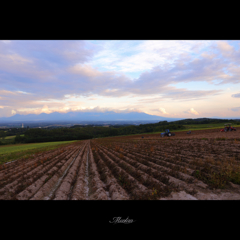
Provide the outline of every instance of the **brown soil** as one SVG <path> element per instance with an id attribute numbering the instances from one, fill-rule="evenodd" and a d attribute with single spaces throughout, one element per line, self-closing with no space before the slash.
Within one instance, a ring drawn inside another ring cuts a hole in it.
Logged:
<path id="1" fill-rule="evenodd" d="M 28 159 L 22 159 L 0 166 L 0 199 L 5 200 L 130 200 L 221 200 L 240 200 L 240 128 L 235 132 L 222 132 L 218 129 L 194 131 L 189 135 L 184 132 L 177 132 L 176 136 L 160 138 L 160 134 L 144 135 L 144 140 L 139 136 L 116 137 L 82 141 L 50 151 L 32 156 Z"/>

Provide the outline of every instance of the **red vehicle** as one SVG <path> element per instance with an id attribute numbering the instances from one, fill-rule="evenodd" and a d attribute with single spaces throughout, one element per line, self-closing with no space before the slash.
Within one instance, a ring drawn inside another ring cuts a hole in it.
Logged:
<path id="1" fill-rule="evenodd" d="M 231 124 L 231 123 L 227 124 L 224 124 L 225 128 L 224 126 L 224 129 L 221 129 L 220 132 L 225 132 L 232 131 L 236 131 L 236 128 L 232 127 Z"/>

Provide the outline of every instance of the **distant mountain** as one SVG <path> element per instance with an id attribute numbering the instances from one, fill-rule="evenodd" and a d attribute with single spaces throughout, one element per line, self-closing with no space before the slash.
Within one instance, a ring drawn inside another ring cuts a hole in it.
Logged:
<path id="1" fill-rule="evenodd" d="M 4 117 L 0 118 L 0 122 L 34 121 L 135 121 L 144 120 L 175 121 L 183 119 L 181 118 L 168 118 L 154 115 L 150 115 L 142 112 L 142 113 L 137 112 L 123 113 L 116 113 L 112 111 L 101 113 L 103 112 L 73 112 L 63 113 L 55 112 L 48 114 L 44 113 L 38 114 L 40 115 L 33 114 L 23 115 L 17 114 L 13 116 L 9 117 Z"/>

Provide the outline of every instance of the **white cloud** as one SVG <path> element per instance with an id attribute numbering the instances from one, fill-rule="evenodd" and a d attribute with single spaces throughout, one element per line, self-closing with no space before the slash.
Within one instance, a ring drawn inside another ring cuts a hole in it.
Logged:
<path id="1" fill-rule="evenodd" d="M 16 91 L 16 92 L 24 94 L 32 94 L 27 92 L 22 91 Z"/>
<path id="2" fill-rule="evenodd" d="M 0 41 L 6 44 L 8 44 L 12 42 L 11 40 L 2 40 Z"/>
<path id="3" fill-rule="evenodd" d="M 192 108 L 186 112 L 191 113 L 195 115 L 199 115 L 199 113 L 195 110 L 193 109 L 195 108 Z"/>
<path id="4" fill-rule="evenodd" d="M 218 41 L 217 44 L 220 50 L 221 49 L 223 51 L 229 51 L 227 52 L 232 51 L 234 50 L 233 46 L 229 45 L 227 42 L 223 41 Z"/>
<path id="5" fill-rule="evenodd" d="M 47 113 L 51 113 L 51 112 L 48 107 L 47 105 L 44 105 L 42 109 L 42 112 Z"/>
<path id="6" fill-rule="evenodd" d="M 139 72 L 138 74 L 144 71 L 150 70 L 156 66 L 162 66 L 168 64 L 172 64 L 181 57 L 189 57 L 193 51 L 196 53 L 200 51 L 209 45 L 213 44 L 213 41 L 182 41 L 148 40 L 146 41 L 111 41 L 103 42 L 104 46 L 103 50 L 98 53 L 94 59 L 89 62 L 92 66 L 101 68 L 107 70 L 115 70 L 127 74 L 131 72 Z"/>
<path id="7" fill-rule="evenodd" d="M 165 108 L 161 108 L 163 107 L 159 108 L 159 111 L 164 114 L 170 114 L 166 112 Z"/>

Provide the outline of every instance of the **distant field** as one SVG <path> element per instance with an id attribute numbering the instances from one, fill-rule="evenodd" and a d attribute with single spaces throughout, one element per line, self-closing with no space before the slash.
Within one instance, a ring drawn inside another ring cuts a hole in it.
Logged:
<path id="1" fill-rule="evenodd" d="M 22 144 L 18 144 L 6 146 L 0 146 L 0 155 L 14 152 L 23 151 L 33 149 L 47 147 L 49 147 L 62 144 L 71 143 L 76 141 L 61 141 L 59 142 L 52 142 L 38 143 Z"/>
<path id="2" fill-rule="evenodd" d="M 8 136 L 4 138 L 6 139 L 12 139 L 16 137 L 16 135 L 12 136 Z M 19 136 L 23 137 L 25 135 L 23 134 Z"/>
<path id="3" fill-rule="evenodd" d="M 197 129 L 195 130 L 199 129 L 197 130 L 203 129 L 207 129 L 220 128 L 224 128 L 224 124 L 222 123 L 216 123 L 214 124 L 197 124 L 187 125 L 183 125 L 188 129 Z"/>
<path id="4" fill-rule="evenodd" d="M 12 136 L 8 136 L 3 139 L 4 140 L 0 139 L 0 140 L 2 143 L 13 144 L 14 142 L 14 138 L 15 140 L 16 135 Z M 19 135 L 23 137 L 25 135 L 23 134 L 21 135 Z"/>
<path id="5" fill-rule="evenodd" d="M 16 137 L 16 135 L 12 136 L 8 136 L 4 138 L 6 139 L 12 139 Z"/>

